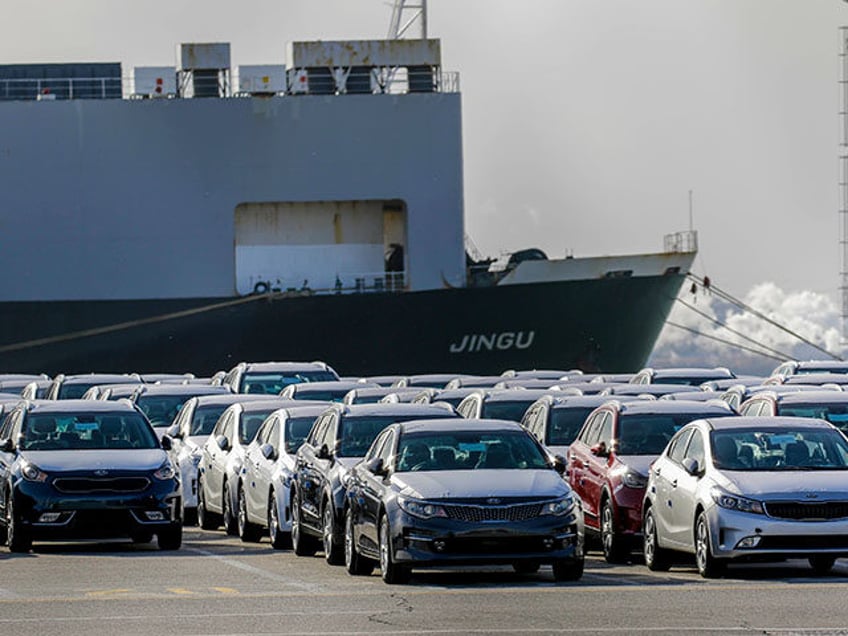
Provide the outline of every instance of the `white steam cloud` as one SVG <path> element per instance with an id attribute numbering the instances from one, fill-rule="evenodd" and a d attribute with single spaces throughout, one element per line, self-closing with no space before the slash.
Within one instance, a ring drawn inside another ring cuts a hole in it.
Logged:
<path id="1" fill-rule="evenodd" d="M 687 283 L 667 321 L 686 328 L 666 324 L 647 364 L 658 367 L 701 366 L 726 366 L 738 374 L 767 375 L 782 361 L 789 359 L 829 359 L 829 356 L 763 319 L 720 297 L 717 293 L 704 291 L 699 285 L 696 293 L 692 294 Z M 842 356 L 839 309 L 828 296 L 808 291 L 786 293 L 772 283 L 763 283 L 754 287 L 741 301 L 772 320 L 829 352 Z M 716 319 L 730 328 L 722 327 L 696 312 L 692 308 Z M 762 351 L 767 355 L 759 355 L 740 347 Z M 726 344 L 713 338 L 739 345 Z"/>

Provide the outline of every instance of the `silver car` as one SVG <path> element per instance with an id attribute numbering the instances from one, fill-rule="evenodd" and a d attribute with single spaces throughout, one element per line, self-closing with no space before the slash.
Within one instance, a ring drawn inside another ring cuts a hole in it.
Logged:
<path id="1" fill-rule="evenodd" d="M 671 551 L 694 554 L 699 573 L 706 578 L 721 576 L 730 561 L 763 561 L 805 557 L 819 575 L 831 570 L 836 558 L 848 556 L 848 441 L 833 425 L 815 418 L 779 417 L 733 417 L 697 420 L 682 428 L 670 441 L 662 455 L 652 464 L 643 509 L 644 550 L 646 565 L 653 570 L 666 570 L 671 565 Z"/>

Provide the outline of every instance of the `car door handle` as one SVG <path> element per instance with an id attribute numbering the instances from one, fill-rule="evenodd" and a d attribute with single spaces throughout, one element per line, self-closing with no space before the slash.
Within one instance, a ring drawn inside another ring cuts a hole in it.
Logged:
<path id="1" fill-rule="evenodd" d="M 676 479 L 675 479 L 671 481 L 670 484 L 672 488 L 676 488 L 678 484 L 678 480 Z"/>
<path id="2" fill-rule="evenodd" d="M 657 478 L 658 477 L 661 475 L 661 469 L 657 468 L 655 469 L 654 470 L 654 474 Z"/>

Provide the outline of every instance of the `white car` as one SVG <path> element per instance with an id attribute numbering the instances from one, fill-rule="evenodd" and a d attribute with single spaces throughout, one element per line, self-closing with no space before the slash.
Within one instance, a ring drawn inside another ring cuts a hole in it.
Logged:
<path id="1" fill-rule="evenodd" d="M 238 497 L 237 519 L 239 536 L 244 541 L 258 541 L 266 529 L 274 549 L 291 547 L 291 517 L 290 494 L 295 473 L 295 454 L 309 433 L 316 418 L 326 410 L 327 404 L 294 407 L 277 409 L 263 423 L 255 438 L 246 449 L 243 465 L 243 477 Z"/>
<path id="2" fill-rule="evenodd" d="M 720 577 L 729 561 L 760 561 L 804 557 L 818 574 L 829 572 L 836 558 L 848 556 L 848 441 L 836 428 L 821 419 L 779 417 L 732 417 L 696 420 L 678 431 L 651 468 L 643 510 L 644 551 L 646 565 L 653 570 L 669 569 L 672 551 L 694 554 L 699 573 L 705 578 Z"/>

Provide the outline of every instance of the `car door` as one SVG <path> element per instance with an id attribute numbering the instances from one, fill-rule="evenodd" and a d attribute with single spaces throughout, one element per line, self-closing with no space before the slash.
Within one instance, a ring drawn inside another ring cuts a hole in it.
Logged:
<path id="1" fill-rule="evenodd" d="M 589 524 L 593 526 L 598 525 L 597 518 L 600 514 L 601 495 L 607 480 L 608 469 L 611 461 L 611 453 L 613 434 L 613 414 L 609 411 L 603 411 L 599 416 L 599 424 L 597 428 L 597 433 L 590 441 L 590 452 L 586 454 L 584 490 L 585 495 L 584 499 L 589 515 L 596 518 Z M 591 452 L 591 448 L 600 448 L 607 449 L 597 454 Z"/>
<path id="2" fill-rule="evenodd" d="M 256 435 L 254 442 L 247 446 L 243 462 L 243 483 L 247 508 L 247 513 L 249 520 L 253 520 L 260 510 L 266 510 L 262 505 L 262 499 L 261 492 L 263 488 L 261 475 L 262 471 L 263 460 L 267 461 L 261 451 L 262 445 L 266 444 L 273 419 L 268 419 L 261 426 Z M 264 513 L 259 521 L 264 524 L 266 520 Z"/>
<path id="3" fill-rule="evenodd" d="M 672 528 L 674 524 L 672 493 L 679 483 L 681 476 L 684 471 L 681 464 L 693 429 L 687 428 L 679 432 L 670 443 L 667 454 L 661 454 L 652 467 L 655 506 L 654 513 L 658 536 L 662 537 L 662 541 L 664 545 L 673 540 L 674 534 Z"/>
<path id="4" fill-rule="evenodd" d="M 223 485 L 227 462 L 233 438 L 234 426 L 234 415 L 233 411 L 228 411 L 217 424 L 216 428 L 205 447 L 208 451 L 208 458 L 204 452 L 204 457 L 207 461 L 205 469 L 204 482 L 207 497 L 206 503 L 209 508 L 217 512 L 221 512 L 223 508 Z M 223 448 L 218 443 L 222 438 L 226 438 L 227 445 Z"/>
<path id="5" fill-rule="evenodd" d="M 281 451 L 280 439 L 281 437 L 279 432 L 283 424 L 277 415 L 265 423 L 265 437 L 252 447 L 256 460 L 253 465 L 256 484 L 254 489 L 255 495 L 252 509 L 255 514 L 255 521 L 263 525 L 267 524 L 267 513 L 269 505 L 269 496 L 271 483 Z M 270 457 L 266 457 L 262 450 L 263 446 L 270 447 L 271 451 Z"/>
<path id="6" fill-rule="evenodd" d="M 702 475 L 705 464 L 705 443 L 703 432 L 698 429 L 694 429 L 684 454 L 684 460 L 691 459 L 698 463 L 698 469 L 695 474 L 691 474 L 679 463 L 676 484 L 672 483 L 669 495 L 670 509 L 669 537 L 676 545 L 690 547 L 694 545 L 694 530 L 696 499 L 696 490 Z"/>
<path id="7" fill-rule="evenodd" d="M 597 517 L 597 502 L 594 502 L 594 508 L 589 509 L 592 503 L 588 501 L 588 465 L 591 448 L 600 433 L 600 427 L 603 417 L 604 411 L 599 411 L 589 416 L 574 444 L 570 446 L 569 461 L 569 482 L 573 490 L 583 500 L 585 513 L 589 516 Z"/>
<path id="8" fill-rule="evenodd" d="M 331 414 L 324 414 L 316 424 L 315 434 L 310 442 L 305 443 L 298 454 L 300 459 L 298 467 L 298 490 L 300 498 L 300 507 L 303 514 L 301 518 L 302 522 L 315 529 L 320 528 L 320 512 L 319 508 L 322 478 L 321 471 L 328 463 L 326 459 L 320 459 L 319 455 L 323 446 L 330 448 L 328 441 L 328 430 L 331 424 Z"/>
<path id="9" fill-rule="evenodd" d="M 386 491 L 390 475 L 393 469 L 392 463 L 395 453 L 397 434 L 394 428 L 381 432 L 383 440 L 374 456 L 382 459 L 383 474 L 374 474 L 366 469 L 362 471 L 363 475 L 362 486 L 362 503 L 363 513 L 361 542 L 376 551 L 379 542 L 378 532 L 379 514 L 386 496 Z"/>

